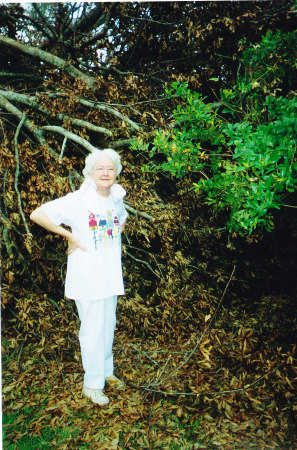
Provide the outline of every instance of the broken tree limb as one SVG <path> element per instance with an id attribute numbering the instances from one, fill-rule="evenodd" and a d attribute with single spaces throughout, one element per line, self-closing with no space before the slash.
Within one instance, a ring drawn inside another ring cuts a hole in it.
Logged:
<path id="1" fill-rule="evenodd" d="M 20 168 L 19 158 L 18 143 L 18 137 L 21 129 L 26 119 L 26 117 L 24 113 L 23 116 L 17 128 L 14 138 L 15 155 L 16 167 L 15 177 L 14 184 L 15 190 L 17 194 L 20 213 L 25 226 L 26 230 L 28 236 L 32 236 L 31 235 L 25 216 L 22 206 L 22 202 L 20 192 L 18 188 L 18 180 Z"/>
<path id="2" fill-rule="evenodd" d="M 40 78 L 39 76 L 32 74 L 28 74 L 20 72 L 12 72 L 0 71 L 0 77 L 15 78 L 16 78 L 20 77 L 21 79 L 26 78 L 36 78 L 36 79 Z"/>
<path id="3" fill-rule="evenodd" d="M 11 241 L 9 238 L 9 230 L 6 225 L 4 221 L 3 223 L 3 233 L 2 235 L 3 241 L 5 245 L 7 253 L 9 257 L 9 258 L 13 258 L 14 254 L 12 248 Z"/>
<path id="4" fill-rule="evenodd" d="M 19 103 L 24 104 L 50 117 L 52 113 L 46 109 L 40 104 L 36 100 L 36 96 L 28 96 L 24 94 L 20 94 L 13 91 L 1 90 L 0 88 L 0 94 L 6 98 L 11 101 L 15 101 Z M 104 127 L 99 127 L 91 123 L 81 119 L 73 118 L 65 114 L 60 113 L 55 116 L 62 121 L 66 121 L 67 120 L 71 121 L 71 124 L 81 127 L 85 127 L 85 128 L 98 133 L 104 134 L 108 136 L 112 136 L 112 132 Z"/>
<path id="5" fill-rule="evenodd" d="M 131 257 L 131 258 L 137 262 L 139 262 L 147 266 L 152 273 L 154 273 L 154 274 L 157 278 L 161 279 L 161 277 L 156 273 L 148 262 L 144 260 L 142 260 L 136 257 L 130 253 L 131 252 L 126 251 L 126 254 Z"/>
<path id="6" fill-rule="evenodd" d="M 23 124 L 35 137 L 36 138 L 40 145 L 45 145 L 50 154 L 54 156 L 59 156 L 57 152 L 50 147 L 47 142 L 43 135 L 42 131 L 34 126 L 32 122 L 27 118 L 26 118 Z M 23 117 L 23 113 L 11 103 L 2 95 L 0 93 L 0 107 L 2 107 L 8 111 L 10 113 L 15 116 L 21 121 Z"/>
<path id="7" fill-rule="evenodd" d="M 39 4 L 33 3 L 32 6 L 35 10 L 38 15 L 40 20 L 34 20 L 31 16 L 30 21 L 39 29 L 41 28 L 42 30 L 46 35 L 49 40 L 52 40 L 53 38 L 58 40 L 58 36 L 55 29 L 52 26 L 49 20 L 46 19 L 46 18 L 41 11 L 38 5 Z M 40 21 L 43 25 L 40 26 Z"/>
<path id="8" fill-rule="evenodd" d="M 141 127 L 135 122 L 130 119 L 125 115 L 120 112 L 116 109 L 106 104 L 101 103 L 97 103 L 92 101 L 76 97 L 75 96 L 75 100 L 80 104 L 90 109 L 98 109 L 102 111 L 107 112 L 117 117 L 130 125 L 134 130 L 139 131 L 141 130 Z M 55 98 L 56 97 L 60 97 L 64 94 L 60 93 L 51 93 L 47 96 Z"/>
<path id="9" fill-rule="evenodd" d="M 132 143 L 137 141 L 138 137 L 133 137 L 131 138 L 118 140 L 118 141 L 111 142 L 111 144 L 113 147 L 114 148 L 119 148 L 119 147 L 131 145 Z M 155 135 L 155 131 L 151 131 L 153 132 L 146 133 L 147 138 L 156 136 Z"/>
<path id="10" fill-rule="evenodd" d="M 59 157 L 59 162 L 61 162 L 63 157 L 64 152 L 66 145 L 67 141 L 67 137 L 65 137 L 63 141 L 61 151 Z"/>
<path id="11" fill-rule="evenodd" d="M 125 208 L 132 213 L 137 216 L 141 216 L 149 220 L 153 221 L 155 220 L 154 217 L 144 212 L 139 212 L 141 211 L 136 210 L 130 206 L 125 202 Z"/>
<path id="12" fill-rule="evenodd" d="M 161 380 L 159 382 L 159 379 L 154 383 L 150 386 L 141 386 L 146 388 L 153 386 L 154 388 L 159 386 L 179 371 L 183 367 L 185 366 L 199 347 L 204 337 L 209 329 L 211 324 L 214 320 L 217 312 L 221 305 L 229 285 L 232 280 L 236 268 L 235 264 L 224 290 L 216 309 L 212 316 L 206 316 L 205 319 L 204 329 L 194 348 L 190 352 L 185 359 L 179 366 L 174 368 L 171 373 Z"/>
<path id="13" fill-rule="evenodd" d="M 74 125 L 85 128 L 98 133 L 104 134 L 108 136 L 112 136 L 113 133 L 109 130 L 105 128 L 101 127 L 99 127 L 91 123 L 81 119 L 73 118 L 64 114 L 57 114 L 57 117 L 61 120 L 68 120 Z"/>
<path id="14" fill-rule="evenodd" d="M 95 147 L 86 140 L 79 136 L 71 132 L 66 130 L 62 127 L 58 126 L 44 126 L 40 128 L 43 130 L 50 131 L 58 133 L 77 143 L 81 145 L 89 151 L 92 152 L 98 149 Z"/>
<path id="15" fill-rule="evenodd" d="M 125 146 L 132 144 L 132 143 L 137 141 L 137 137 L 132 138 L 124 139 L 120 140 L 111 142 L 110 145 L 115 149 L 120 147 Z"/>
<path id="16" fill-rule="evenodd" d="M 106 14 L 102 14 L 100 19 L 100 25 L 104 25 L 103 26 L 102 30 L 95 34 L 89 39 L 86 41 L 81 43 L 80 46 L 80 51 L 88 46 L 93 44 L 104 36 L 105 36 L 108 30 L 108 23 L 111 17 L 111 15 L 116 5 L 112 4 L 109 10 Z M 99 23 L 98 24 L 98 20 L 96 25 L 98 28 Z"/>
<path id="17" fill-rule="evenodd" d="M 29 45 L 24 44 L 18 41 L 4 36 L 0 36 L 0 43 L 6 46 L 11 47 L 27 55 L 31 56 L 40 60 L 48 63 L 60 69 L 62 69 L 69 75 L 73 77 L 81 80 L 85 82 L 89 88 L 93 91 L 95 90 L 97 82 L 96 78 L 91 77 L 85 74 L 66 61 L 59 57 L 53 54 Z"/>
<path id="18" fill-rule="evenodd" d="M 94 108 L 99 109 L 103 111 L 105 111 L 115 116 L 128 123 L 131 127 L 137 131 L 141 130 L 140 129 L 140 126 L 123 114 L 121 113 L 117 110 L 104 104 L 94 103 L 93 106 Z M 83 100 L 81 100 L 81 103 L 83 104 L 86 102 Z"/>

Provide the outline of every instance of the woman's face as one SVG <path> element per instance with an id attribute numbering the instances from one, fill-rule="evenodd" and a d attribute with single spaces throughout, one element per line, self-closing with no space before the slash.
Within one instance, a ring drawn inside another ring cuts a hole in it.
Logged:
<path id="1" fill-rule="evenodd" d="M 90 178 L 96 183 L 99 193 L 100 191 L 104 192 L 108 191 L 115 182 L 116 178 L 116 173 L 115 168 L 113 162 L 111 158 L 103 155 L 98 160 L 94 166 L 92 173 Z"/>

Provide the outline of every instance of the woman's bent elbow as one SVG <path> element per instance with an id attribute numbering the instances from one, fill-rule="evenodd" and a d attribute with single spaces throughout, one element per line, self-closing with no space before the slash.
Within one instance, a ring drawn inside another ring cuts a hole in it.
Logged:
<path id="1" fill-rule="evenodd" d="M 32 212 L 30 215 L 30 220 L 36 223 L 38 222 L 39 213 L 40 209 L 40 207 L 38 208 L 33 211 Z"/>

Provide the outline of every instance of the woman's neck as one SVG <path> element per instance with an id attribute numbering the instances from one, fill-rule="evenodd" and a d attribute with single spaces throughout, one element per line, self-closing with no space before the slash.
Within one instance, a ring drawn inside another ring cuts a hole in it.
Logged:
<path id="1" fill-rule="evenodd" d="M 106 197 L 106 198 L 110 196 L 110 191 L 109 187 L 108 189 L 97 188 L 97 192 L 100 196 L 105 197 Z"/>

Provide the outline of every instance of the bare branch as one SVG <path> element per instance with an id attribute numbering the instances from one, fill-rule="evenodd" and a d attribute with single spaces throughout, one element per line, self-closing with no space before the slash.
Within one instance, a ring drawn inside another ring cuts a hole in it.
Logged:
<path id="1" fill-rule="evenodd" d="M 173 369 L 171 373 L 160 381 L 158 381 L 159 379 L 154 383 L 150 386 L 140 386 L 145 388 L 149 387 L 157 387 L 173 376 L 176 373 L 183 367 L 185 366 L 199 347 L 203 339 L 207 332 L 210 328 L 210 326 L 214 320 L 217 312 L 221 305 L 225 295 L 230 283 L 232 280 L 236 267 L 234 264 L 232 272 L 226 285 L 223 293 L 215 311 L 212 316 L 212 317 L 209 316 L 210 320 L 209 321 L 205 320 L 205 324 L 204 329 L 202 333 L 195 346 L 187 356 L 183 362 L 177 367 Z"/>
<path id="2" fill-rule="evenodd" d="M 80 47 L 80 51 L 81 50 L 93 44 L 100 39 L 105 35 L 108 29 L 107 25 L 104 25 L 103 29 L 99 32 L 93 36 L 88 40 L 82 43 Z"/>
<path id="3" fill-rule="evenodd" d="M 87 107 L 87 108 L 96 109 L 107 112 L 117 117 L 127 123 L 134 129 L 137 131 L 140 131 L 141 127 L 135 122 L 128 118 L 128 117 L 121 113 L 117 110 L 106 104 L 93 102 L 93 101 L 83 99 L 76 97 L 76 101 L 81 104 Z M 58 93 L 51 93 L 50 92 L 49 97 L 59 97 L 63 95 L 64 94 Z"/>
<path id="4" fill-rule="evenodd" d="M 20 193 L 18 187 L 18 180 L 20 168 L 19 158 L 18 143 L 18 138 L 21 128 L 25 122 L 26 118 L 25 114 L 23 114 L 22 118 L 17 128 L 14 138 L 15 155 L 16 167 L 14 186 L 17 194 L 20 213 L 24 223 L 27 233 L 28 237 L 32 235 L 31 234 L 26 220 L 22 206 L 22 202 Z"/>
<path id="5" fill-rule="evenodd" d="M 62 127 L 56 126 L 44 126 L 40 128 L 44 129 L 43 130 L 55 132 L 60 134 L 75 142 L 79 143 L 81 145 L 91 152 L 95 150 L 97 150 L 97 148 L 92 145 L 86 140 L 79 136 L 71 132 L 66 130 Z"/>
<path id="6" fill-rule="evenodd" d="M 129 252 L 127 251 L 126 250 L 127 255 L 131 257 L 131 258 L 137 262 L 139 262 L 146 265 L 153 274 L 154 272 L 154 274 L 157 278 L 161 279 L 161 277 L 156 273 L 148 262 L 144 260 L 142 260 L 138 258 L 137 258 Z"/>
<path id="7" fill-rule="evenodd" d="M 2 220 L 3 224 L 3 232 L 2 236 L 7 252 L 8 256 L 11 258 L 13 258 L 14 254 L 12 248 L 11 241 L 9 238 L 9 230 L 4 220 Z"/>
<path id="8" fill-rule="evenodd" d="M 125 203 L 125 208 L 132 213 L 137 216 L 141 216 L 149 220 L 153 221 L 155 220 L 154 217 L 144 212 L 139 212 L 141 211 L 136 210 L 130 206 Z"/>
<path id="9" fill-rule="evenodd" d="M 35 127 L 31 121 L 30 120 L 26 118 L 24 122 L 24 126 L 31 132 L 32 132 L 35 137 L 40 144 L 41 145 L 45 145 L 47 149 L 51 154 L 55 156 L 59 156 L 48 144 L 46 140 L 43 135 L 42 131 Z M 5 98 L 4 96 L 0 94 L 0 106 L 7 110 L 7 111 L 15 116 L 21 121 L 23 117 L 23 113 Z"/>
<path id="10" fill-rule="evenodd" d="M 112 136 L 113 133 L 109 130 L 103 127 L 99 127 L 91 123 L 81 119 L 73 118 L 67 115 L 63 114 L 57 114 L 57 117 L 62 120 L 70 120 L 72 124 L 80 127 L 84 127 L 92 131 L 103 134 L 108 136 Z"/>
<path id="11" fill-rule="evenodd" d="M 36 102 L 36 97 L 32 96 L 30 97 L 24 94 L 20 94 L 12 91 L 0 90 L 0 94 L 1 94 L 8 99 L 14 101 L 24 104 L 31 107 L 36 110 L 48 116 L 51 116 L 51 112 L 44 108 L 43 106 Z M 73 118 L 65 114 L 60 113 L 55 116 L 63 121 L 66 120 L 70 120 L 72 124 L 80 127 L 84 127 L 92 131 L 110 136 L 112 136 L 112 132 L 105 128 L 97 126 L 91 123 L 81 119 Z"/>
<path id="12" fill-rule="evenodd" d="M 44 25 L 47 29 L 46 30 L 44 27 L 40 27 L 40 23 L 38 27 L 45 33 L 49 40 L 56 39 L 58 39 L 57 33 L 56 32 L 51 25 L 49 21 L 45 18 L 40 9 L 38 5 L 39 4 L 33 3 L 32 6 L 41 20 L 41 21 Z M 52 35 L 51 37 L 47 31 L 47 30 L 48 29 Z M 39 21 L 34 21 L 36 25 Z M 33 20 L 30 16 L 30 20 L 32 21 Z"/>
<path id="13" fill-rule="evenodd" d="M 61 162 L 63 157 L 64 152 L 66 145 L 67 141 L 67 137 L 65 137 L 63 141 L 62 147 L 61 150 L 59 157 L 59 162 Z"/>
<path id="14" fill-rule="evenodd" d="M 21 77 L 22 79 L 26 77 L 27 78 L 36 78 L 36 79 L 40 78 L 40 77 L 33 74 L 29 74 L 20 72 L 19 73 L 9 72 L 1 71 L 0 73 L 0 77 L 14 78 Z"/>
<path id="15" fill-rule="evenodd" d="M 104 23 L 105 15 L 103 12 L 102 3 L 100 2 L 99 4 L 98 2 L 90 12 L 86 14 L 84 13 L 81 17 L 76 23 L 74 27 L 74 29 L 68 30 L 68 34 L 72 31 L 79 32 L 83 33 L 84 32 L 94 28 L 100 26 L 100 24 Z"/>
<path id="16" fill-rule="evenodd" d="M 85 82 L 90 89 L 94 91 L 97 83 L 96 78 L 91 77 L 85 74 L 66 61 L 59 57 L 55 55 L 45 51 L 32 46 L 23 44 L 13 39 L 4 36 L 0 36 L 0 44 L 6 45 L 33 57 L 37 58 L 50 64 L 58 68 L 62 69 L 71 76 L 79 79 Z"/>
<path id="17" fill-rule="evenodd" d="M 117 110 L 105 104 L 90 102 L 92 101 L 87 101 L 82 99 L 78 99 L 79 103 L 83 104 L 83 105 L 105 111 L 111 114 L 128 123 L 131 127 L 137 131 L 140 131 L 140 126 L 126 116 L 121 113 Z"/>
<path id="18" fill-rule="evenodd" d="M 132 138 L 119 140 L 117 141 L 111 142 L 111 144 L 114 149 L 124 146 L 129 145 L 138 140 L 136 139 L 138 138 L 134 137 Z"/>
<path id="19" fill-rule="evenodd" d="M 114 6 L 113 4 L 110 9 L 106 15 L 103 23 L 104 23 L 103 29 L 99 32 L 86 41 L 81 44 L 80 49 L 86 48 L 87 46 L 91 45 L 95 42 L 103 37 L 106 33 L 108 29 L 108 23 L 112 13 Z"/>

